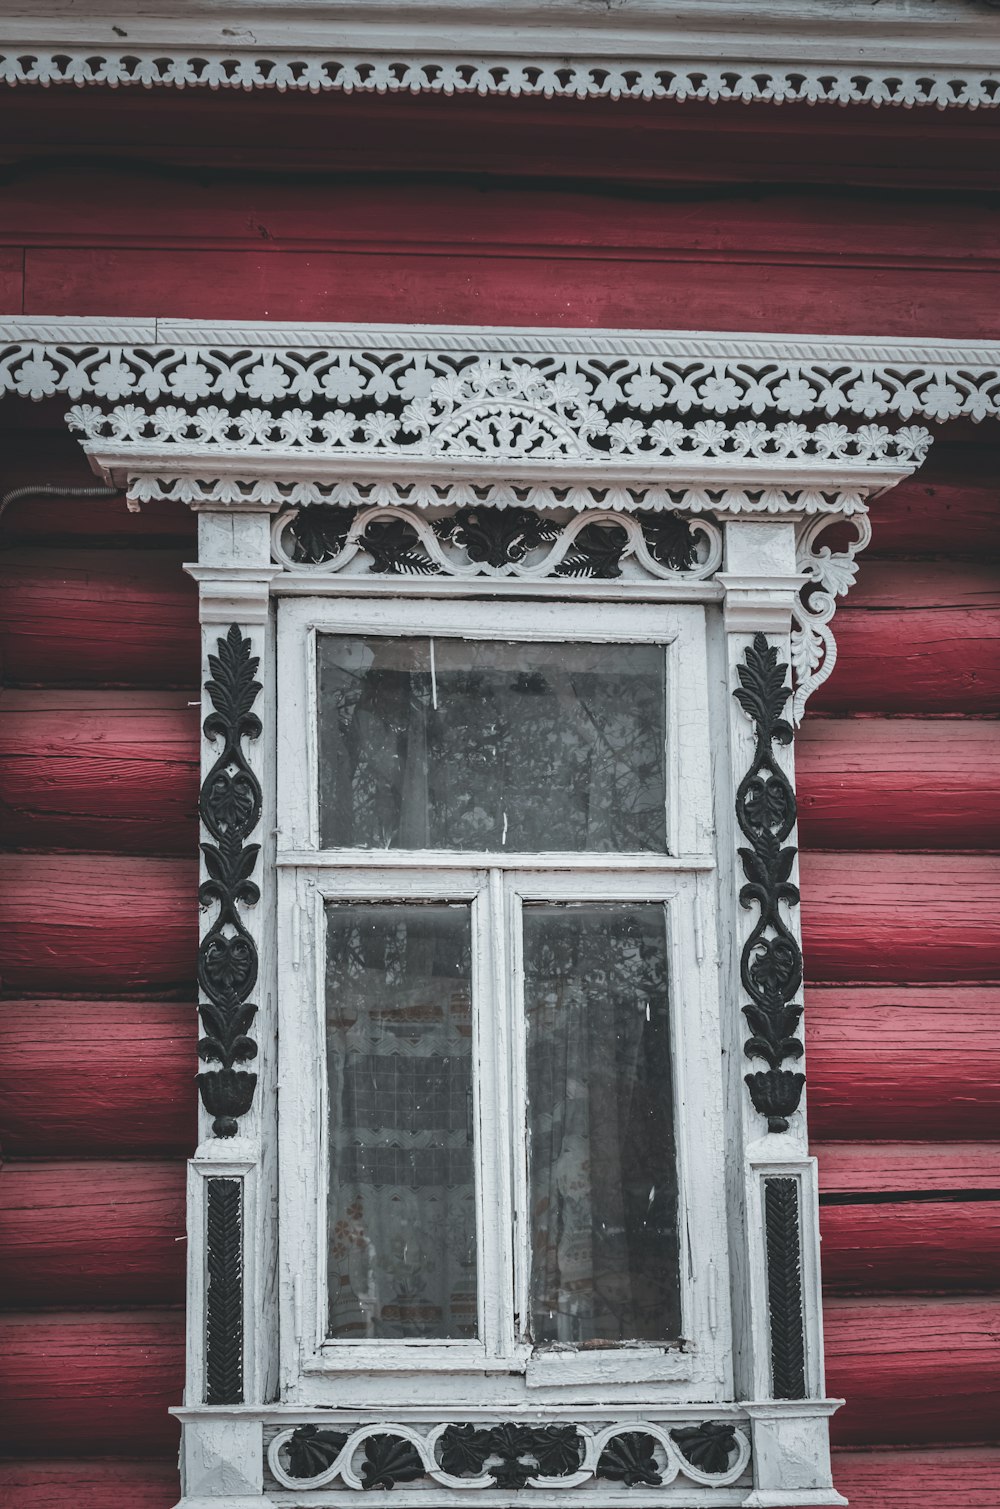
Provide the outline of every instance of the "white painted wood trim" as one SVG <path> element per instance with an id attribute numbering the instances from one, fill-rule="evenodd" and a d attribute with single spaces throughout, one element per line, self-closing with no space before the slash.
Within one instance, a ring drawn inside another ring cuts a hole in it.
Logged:
<path id="1" fill-rule="evenodd" d="M 656 99 L 757 100 L 990 107 L 1000 94 L 1000 40 L 996 19 L 976 5 L 955 0 L 945 14 L 928 0 L 892 0 L 875 10 L 857 3 L 830 8 L 814 0 L 771 0 L 761 9 L 724 0 L 700 6 L 689 0 L 668 8 L 652 0 L 614 11 L 514 0 L 506 27 L 486 0 L 458 0 L 415 12 L 393 0 L 373 0 L 360 16 L 356 6 L 221 0 L 201 5 L 182 0 L 166 13 L 151 6 L 129 7 L 107 0 L 100 10 L 83 14 L 66 0 L 48 0 L 44 7 L 0 19 L 0 79 L 9 83 L 58 83 L 326 91 L 430 92 Z"/>

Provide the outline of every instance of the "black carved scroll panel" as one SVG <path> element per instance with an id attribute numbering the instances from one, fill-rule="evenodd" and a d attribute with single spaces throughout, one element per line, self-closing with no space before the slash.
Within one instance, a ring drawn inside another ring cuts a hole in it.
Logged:
<path id="1" fill-rule="evenodd" d="M 255 942 L 241 919 L 239 907 L 257 904 L 261 890 L 252 878 L 261 846 L 245 842 L 260 822 L 263 790 L 244 754 L 243 742 L 260 736 L 262 725 L 252 709 L 262 687 L 254 677 L 260 661 L 250 653 L 251 643 L 234 623 L 209 659 L 211 675 L 205 686 L 214 710 L 203 722 L 205 738 L 222 742 L 222 749 L 202 784 L 199 807 L 201 819 L 212 840 L 201 845 L 208 877 L 198 889 L 201 906 L 218 905 L 218 914 L 200 943 L 197 978 L 205 1000 L 199 1006 L 204 1032 L 198 1046 L 199 1057 L 220 1066 L 197 1075 L 204 1107 L 214 1117 L 213 1130 L 218 1137 L 233 1136 L 252 1102 L 258 1076 L 235 1066 L 254 1059 L 258 1048 L 249 1033 L 257 1007 L 248 1000 L 257 982 L 258 958 Z"/>
<path id="2" fill-rule="evenodd" d="M 769 1068 L 744 1076 L 756 1111 L 768 1119 L 768 1132 L 784 1132 L 798 1107 L 805 1076 L 783 1067 L 784 1060 L 801 1058 L 803 1050 L 797 1032 L 803 1009 L 796 1001 L 802 982 L 802 955 L 797 939 L 784 920 L 781 908 L 799 905 L 799 891 L 790 878 L 798 849 L 785 843 L 796 823 L 796 802 L 793 788 L 776 759 L 775 744 L 790 744 L 794 731 L 782 713 L 792 691 L 786 683 L 787 664 L 778 661 L 778 651 L 758 632 L 737 669 L 740 685 L 733 694 L 755 727 L 755 755 L 736 792 L 736 818 L 747 845 L 738 851 L 746 881 L 739 894 L 743 908 L 757 907 L 759 915 L 743 947 L 740 964 L 741 983 L 750 1000 L 742 1007 L 753 1035 L 743 1044 L 747 1057 L 765 1060 Z"/>

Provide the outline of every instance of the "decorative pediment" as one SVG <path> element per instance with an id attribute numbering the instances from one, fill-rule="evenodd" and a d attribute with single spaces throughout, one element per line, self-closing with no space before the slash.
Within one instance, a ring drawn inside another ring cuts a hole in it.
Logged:
<path id="1" fill-rule="evenodd" d="M 856 575 L 856 557 L 870 537 L 868 502 L 921 465 L 932 439 L 922 420 L 995 415 L 1000 409 L 1000 359 L 992 347 L 721 334 L 315 326 L 226 327 L 197 321 L 132 325 L 9 321 L 0 327 L 0 389 L 31 397 L 66 394 L 68 421 L 101 477 L 127 490 L 129 505 L 174 498 L 200 510 L 271 513 L 273 566 L 291 590 L 298 579 L 441 577 L 441 591 L 460 590 L 473 578 L 510 579 L 537 589 L 597 577 L 637 592 L 713 594 L 717 572 L 727 570 L 725 521 L 757 517 L 795 523 L 801 589 L 794 612 L 795 717 L 834 665 L 833 610 Z M 853 526 L 830 547 L 826 529 L 845 520 Z"/>

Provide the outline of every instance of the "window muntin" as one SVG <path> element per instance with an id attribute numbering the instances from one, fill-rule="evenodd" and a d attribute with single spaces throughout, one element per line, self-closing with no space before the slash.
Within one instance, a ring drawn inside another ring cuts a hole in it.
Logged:
<path id="1" fill-rule="evenodd" d="M 532 643 L 446 638 L 323 635 L 317 643 L 321 844 L 325 847 L 534 851 L 663 851 L 665 847 L 666 667 L 664 651 L 654 644 Z"/>
<path id="2" fill-rule="evenodd" d="M 325 1220 L 331 1151 L 281 1120 L 286 1220 L 302 1222 L 315 1233 L 318 1257 L 316 1273 L 289 1274 L 305 1349 L 285 1363 L 303 1382 L 303 1399 L 337 1399 L 335 1378 L 346 1370 L 371 1405 L 407 1403 L 412 1372 L 431 1370 L 441 1407 L 473 1401 L 510 1405 L 555 1393 L 567 1402 L 592 1398 L 595 1385 L 638 1401 L 654 1381 L 667 1398 L 727 1397 L 729 1316 L 725 1299 L 725 1204 L 723 1195 L 715 917 L 704 613 L 697 605 L 602 605 L 597 634 L 594 614 L 583 604 L 302 600 L 280 603 L 278 738 L 282 1097 L 291 1099 L 300 1128 L 329 1123 L 326 1076 L 314 1071 L 326 1054 L 326 1015 L 303 986 L 311 975 L 322 998 L 329 904 L 472 904 L 473 1052 L 478 1198 L 478 1336 L 330 1338 Z M 425 639 L 432 637 L 521 645 L 652 646 L 665 673 L 667 833 L 674 855 L 642 853 L 320 849 L 319 662 L 324 635 Z M 668 1041 L 664 1096 L 686 1112 L 676 1128 L 676 1231 L 659 1230 L 672 1297 L 660 1302 L 661 1319 L 641 1336 L 593 1336 L 595 1346 L 532 1336 L 531 1213 L 527 1120 L 529 1050 L 523 917 L 562 905 L 600 910 L 620 904 L 633 910 L 653 906 L 666 921 Z M 308 780 L 301 754 L 309 750 Z"/>

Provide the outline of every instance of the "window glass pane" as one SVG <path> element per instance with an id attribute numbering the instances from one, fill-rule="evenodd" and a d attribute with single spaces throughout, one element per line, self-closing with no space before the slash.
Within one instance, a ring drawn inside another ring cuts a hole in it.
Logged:
<path id="1" fill-rule="evenodd" d="M 326 847 L 629 851 L 665 849 L 665 654 L 662 646 L 619 644 L 547 644 L 320 635 L 319 652 L 321 842 Z"/>
<path id="2" fill-rule="evenodd" d="M 471 1061 L 470 910 L 468 905 L 337 904 L 327 905 L 326 1007 L 330 1117 L 329 1260 L 329 1335 L 340 1338 L 463 1338 L 477 1335 L 475 1177 Z"/>
<path id="3" fill-rule="evenodd" d="M 532 1338 L 536 1344 L 671 1340 L 680 1336 L 676 1167 L 670 1054 L 665 909 L 662 904 L 525 905 L 524 964 L 527 1035 Z"/>

